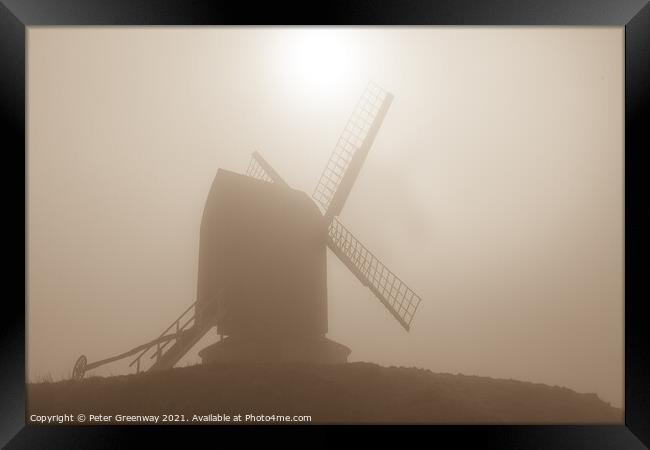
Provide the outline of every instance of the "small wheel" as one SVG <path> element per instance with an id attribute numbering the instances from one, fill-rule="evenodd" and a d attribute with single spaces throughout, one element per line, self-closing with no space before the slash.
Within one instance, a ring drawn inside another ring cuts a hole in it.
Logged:
<path id="1" fill-rule="evenodd" d="M 83 378 L 86 370 L 87 363 L 87 359 L 85 355 L 81 355 L 77 360 L 74 366 L 72 376 L 74 380 L 79 380 Z"/>

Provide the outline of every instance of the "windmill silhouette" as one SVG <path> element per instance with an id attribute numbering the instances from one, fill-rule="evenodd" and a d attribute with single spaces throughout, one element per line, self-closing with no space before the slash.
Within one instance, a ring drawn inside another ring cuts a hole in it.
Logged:
<path id="1" fill-rule="evenodd" d="M 373 293 L 404 329 L 408 331 L 421 298 L 364 246 L 338 219 L 340 213 L 393 100 L 393 95 L 373 83 L 369 83 L 340 136 L 312 195 L 291 188 L 258 152 L 254 152 L 245 176 L 219 168 L 209 192 L 201 221 L 197 299 L 158 338 L 116 356 L 91 363 L 83 355 L 74 363 L 73 378 L 81 379 L 87 371 L 116 360 L 136 355 L 130 364 L 138 371 L 170 369 L 210 330 L 216 326 L 219 341 L 199 352 L 203 362 L 256 361 L 307 361 L 325 363 L 346 362 L 351 349 L 326 338 L 328 329 L 327 280 L 327 247 Z"/>

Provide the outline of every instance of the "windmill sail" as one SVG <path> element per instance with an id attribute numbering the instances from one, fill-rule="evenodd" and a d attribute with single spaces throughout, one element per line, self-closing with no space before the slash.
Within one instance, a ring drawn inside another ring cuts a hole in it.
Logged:
<path id="1" fill-rule="evenodd" d="M 404 328 L 408 331 L 421 299 L 417 294 L 413 291 L 398 277 L 392 272 L 343 226 L 335 217 L 329 226 L 328 246 L 362 283 L 370 289 Z"/>
<path id="2" fill-rule="evenodd" d="M 259 152 L 256 151 L 251 155 L 251 159 L 246 174 L 247 176 L 272 183 L 277 183 L 288 187 L 288 185 L 262 156 Z"/>
<path id="3" fill-rule="evenodd" d="M 369 83 L 345 127 L 329 159 L 312 196 L 325 212 L 325 216 L 329 219 L 340 214 L 349 193 L 369 151 L 393 99 L 393 95 L 385 91 L 373 83 Z"/>

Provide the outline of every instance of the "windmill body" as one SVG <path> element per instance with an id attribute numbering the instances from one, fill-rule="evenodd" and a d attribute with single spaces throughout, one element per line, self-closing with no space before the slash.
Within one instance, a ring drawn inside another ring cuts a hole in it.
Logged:
<path id="1" fill-rule="evenodd" d="M 271 183 L 220 169 L 213 182 L 203 214 L 200 237 L 197 310 L 203 312 L 195 318 L 203 328 L 216 327 L 218 335 L 226 337 L 214 345 L 202 350 L 200 354 L 204 362 L 221 361 L 278 360 L 307 360 L 327 362 L 345 362 L 349 350 L 324 338 L 327 328 L 327 269 L 326 265 L 327 227 L 317 206 L 306 193 L 275 183 Z"/>

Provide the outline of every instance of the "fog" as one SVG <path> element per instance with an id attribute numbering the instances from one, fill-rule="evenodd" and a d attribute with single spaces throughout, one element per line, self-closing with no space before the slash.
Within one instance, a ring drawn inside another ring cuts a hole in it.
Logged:
<path id="1" fill-rule="evenodd" d="M 28 28 L 27 310 L 28 380 L 69 378 L 75 358 L 84 353 L 90 362 L 117 354 L 154 338 L 196 299 L 200 219 L 207 193 L 218 167 L 245 173 L 252 152 L 258 150 L 292 187 L 311 193 L 337 139 L 367 82 L 372 80 L 396 96 L 339 220 L 424 299 L 407 334 L 371 293 L 330 252 L 328 256 L 329 337 L 352 348 L 351 360 L 420 367 L 434 371 L 533 381 L 596 394 L 616 406 L 623 406 L 623 41 L 623 28 L 483 28 L 423 27 L 319 28 Z M 91 372 L 100 375 L 128 373 L 127 364 L 115 364 Z M 199 362 L 194 350 L 181 364 Z"/>

